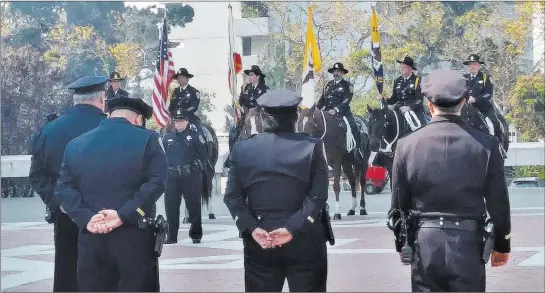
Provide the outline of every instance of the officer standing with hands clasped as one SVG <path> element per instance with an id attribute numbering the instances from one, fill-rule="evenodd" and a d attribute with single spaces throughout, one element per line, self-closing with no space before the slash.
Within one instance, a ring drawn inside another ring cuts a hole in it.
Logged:
<path id="1" fill-rule="evenodd" d="M 412 291 L 464 291 L 468 292 L 485 291 L 485 264 L 490 256 L 493 268 L 507 264 L 510 248 L 510 207 L 499 143 L 494 137 L 470 126 L 460 117 L 461 108 L 465 101 L 465 78 L 453 70 L 436 70 L 422 80 L 422 91 L 429 101 L 428 105 L 433 116 L 431 123 L 399 140 L 394 159 L 392 173 L 392 200 L 388 226 L 393 230 L 396 236 L 396 250 L 401 253 L 402 261 L 407 264 L 412 263 Z M 493 226 L 492 232 L 485 230 L 487 211 Z"/>
<path id="2" fill-rule="evenodd" d="M 297 120 L 297 108 L 302 99 L 291 91 L 280 90 L 266 93 L 259 98 L 258 102 L 262 109 L 264 132 L 256 135 L 249 139 L 235 143 L 230 158 L 230 167 L 224 200 L 241 234 L 244 245 L 245 288 L 247 292 L 281 292 L 286 277 L 291 291 L 304 291 L 325 292 L 327 279 L 327 256 L 326 239 L 333 241 L 327 215 L 323 212 L 328 196 L 328 170 L 323 151 L 323 141 L 295 131 L 295 124 Z M 325 228 L 321 222 L 327 223 Z"/>
<path id="3" fill-rule="evenodd" d="M 165 154 L 158 133 L 141 127 L 144 118 L 149 119 L 152 114 L 152 108 L 140 99 L 120 97 L 110 101 L 112 111 L 108 119 L 103 120 L 97 128 L 73 140 L 67 144 L 55 194 L 70 218 L 76 223 L 79 232 L 77 273 L 80 291 L 109 291 L 105 281 L 112 278 L 108 268 L 112 267 L 116 272 L 117 291 L 149 291 L 157 255 L 154 252 L 155 240 L 155 230 L 149 225 L 155 203 L 164 191 L 167 167 Z"/>
<path id="4" fill-rule="evenodd" d="M 78 229 L 76 225 L 59 205 L 58 200 L 53 196 L 66 145 L 71 140 L 97 127 L 106 116 L 103 112 L 105 101 L 105 88 L 108 78 L 104 76 L 85 76 L 68 85 L 68 89 L 74 90 L 74 105 L 59 117 L 50 121 L 36 134 L 32 142 L 31 150 L 32 156 L 29 177 L 31 185 L 46 205 L 48 210 L 47 221 L 54 224 L 55 263 L 53 289 L 54 292 L 71 292 L 78 291 L 76 269 L 78 252 L 77 248 L 78 238 Z"/>
<path id="5" fill-rule="evenodd" d="M 177 243 L 180 213 L 180 207 L 182 196 L 184 197 L 188 211 L 190 224 L 189 235 L 194 243 L 200 243 L 203 234 L 202 227 L 201 211 L 202 187 L 202 173 L 206 159 L 206 147 L 204 138 L 197 131 L 194 125 L 189 123 L 188 112 L 178 108 L 172 117 L 175 130 L 166 133 L 163 138 L 163 143 L 166 152 L 168 164 L 166 190 L 164 199 L 167 218 L 169 225 L 169 236 L 166 244 L 170 244 Z"/>

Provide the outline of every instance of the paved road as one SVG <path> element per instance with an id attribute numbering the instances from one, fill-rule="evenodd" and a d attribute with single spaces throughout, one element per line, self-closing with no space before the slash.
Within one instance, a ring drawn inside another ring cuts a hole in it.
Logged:
<path id="1" fill-rule="evenodd" d="M 333 223 L 338 243 L 329 249 L 329 260 L 328 291 L 410 291 L 409 268 L 401 265 L 393 248 L 392 234 L 385 226 L 385 214 L 389 207 L 390 193 L 385 193 L 366 197 L 370 215 L 347 217 L 346 213 L 351 204 L 349 193 L 342 193 L 340 208 L 344 219 Z M 180 243 L 166 246 L 161 261 L 161 277 L 162 291 L 206 291 L 239 292 L 244 291 L 243 274 L 242 245 L 236 229 L 220 196 L 215 196 L 213 200 L 217 220 L 204 220 L 204 235 L 202 243 L 197 245 L 191 243 L 187 236 L 188 224 L 180 228 Z M 52 290 L 53 259 L 54 255 L 52 227 L 43 222 L 43 204 L 37 198 L 1 199 L 2 220 L 1 235 L 2 252 L 1 291 L 48 291 Z M 501 268 L 487 268 L 487 291 L 544 291 L 544 245 L 544 189 L 510 190 L 513 229 L 512 238 L 513 251 L 508 265 Z M 333 213 L 335 208 L 334 196 L 330 196 L 329 202 Z M 164 209 L 161 198 L 158 209 L 161 213 Z"/>

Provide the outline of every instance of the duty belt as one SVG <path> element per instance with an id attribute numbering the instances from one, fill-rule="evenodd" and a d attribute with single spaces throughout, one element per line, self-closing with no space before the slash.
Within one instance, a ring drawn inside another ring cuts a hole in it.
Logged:
<path id="1" fill-rule="evenodd" d="M 417 228 L 431 228 L 450 229 L 466 231 L 474 232 L 482 230 L 482 225 L 478 221 L 474 220 L 460 219 L 461 220 L 447 219 L 443 217 L 439 217 L 438 219 L 419 219 L 417 222 Z"/>
<path id="2" fill-rule="evenodd" d="M 203 167 L 201 162 L 197 160 L 195 160 L 189 164 L 185 165 L 180 165 L 173 167 L 168 167 L 168 170 L 175 171 L 177 171 L 179 175 L 188 175 L 193 171 L 199 171 L 203 170 Z"/>

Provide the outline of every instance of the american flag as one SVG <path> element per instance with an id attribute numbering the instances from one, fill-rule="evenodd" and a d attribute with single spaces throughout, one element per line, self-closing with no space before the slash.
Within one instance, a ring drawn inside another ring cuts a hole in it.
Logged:
<path id="1" fill-rule="evenodd" d="M 172 56 L 168 49 L 168 38 L 166 16 L 164 19 L 161 37 L 161 42 L 159 48 L 159 54 L 154 75 L 154 80 L 152 96 L 153 108 L 153 115 L 157 124 L 161 127 L 163 127 L 168 123 L 169 115 L 166 105 L 168 94 L 168 89 L 172 76 L 175 72 Z"/>

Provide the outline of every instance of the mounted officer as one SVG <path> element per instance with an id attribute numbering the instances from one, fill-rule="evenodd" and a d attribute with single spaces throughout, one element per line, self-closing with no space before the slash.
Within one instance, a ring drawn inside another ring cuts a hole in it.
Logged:
<path id="1" fill-rule="evenodd" d="M 189 123 L 189 113 L 178 108 L 172 117 L 175 130 L 166 133 L 162 139 L 165 148 L 168 164 L 167 179 L 165 195 L 164 199 L 165 203 L 165 209 L 169 226 L 169 231 L 168 240 L 164 243 L 169 244 L 177 243 L 180 214 L 180 207 L 182 195 L 185 201 L 188 212 L 190 226 L 189 235 L 194 243 L 200 243 L 202 236 L 201 203 L 203 188 L 203 180 L 202 171 L 207 161 L 205 140 L 202 135 L 198 133 L 195 127 Z"/>
<path id="2" fill-rule="evenodd" d="M 492 97 L 493 93 L 493 85 L 490 76 L 480 70 L 481 64 L 485 65 L 485 62 L 481 61 L 479 56 L 475 54 L 471 54 L 466 61 L 463 62 L 464 65 L 467 65 L 469 73 L 465 74 L 466 82 L 467 94 L 469 97 L 468 102 L 470 103 L 482 113 L 485 117 L 489 118 L 493 125 L 494 129 L 494 135 L 499 139 L 497 140 L 502 141 L 502 136 L 501 125 L 496 113 Z"/>
<path id="3" fill-rule="evenodd" d="M 56 119 L 52 116 L 47 117 L 52 119 L 35 135 L 32 142 L 31 151 L 32 156 L 29 177 L 32 187 L 45 203 L 50 214 L 48 221 L 54 222 L 55 265 L 53 287 L 53 292 L 73 292 L 78 291 L 77 280 L 77 258 L 78 252 L 77 247 L 79 230 L 76 225 L 60 206 L 54 192 L 66 145 L 71 140 L 97 127 L 106 116 L 103 112 L 105 100 L 105 86 L 108 80 L 107 76 L 85 76 L 68 85 L 68 89 L 74 90 L 74 105 Z"/>
<path id="4" fill-rule="evenodd" d="M 121 81 L 125 80 L 125 78 L 122 78 L 120 74 L 119 73 L 114 71 L 110 73 L 109 78 L 109 86 L 106 92 L 106 100 L 105 113 L 109 113 L 110 109 L 109 105 L 108 105 L 110 100 L 115 98 L 122 97 L 128 97 L 129 93 L 121 88 Z"/>
<path id="5" fill-rule="evenodd" d="M 319 109 L 327 111 L 331 115 L 338 115 L 347 119 L 352 133 L 356 142 L 356 146 L 353 151 L 355 157 L 360 163 L 363 162 L 363 156 L 361 152 L 361 137 L 350 108 L 350 103 L 353 97 L 353 86 L 342 77 L 350 71 L 344 68 L 343 64 L 338 62 L 333 67 L 328 69 L 328 73 L 333 74 L 334 79 L 328 82 L 322 95 L 315 106 Z"/>
<path id="6" fill-rule="evenodd" d="M 112 291 L 105 285 L 105 280 L 115 277 L 116 291 L 150 291 L 150 281 L 156 277 L 155 231 L 150 224 L 150 218 L 154 217 L 155 203 L 161 196 L 164 191 L 167 167 L 166 157 L 159 136 L 156 132 L 142 128 L 142 120 L 151 118 L 152 108 L 140 99 L 120 97 L 111 101 L 111 113 L 108 119 L 103 120 L 97 128 L 67 143 L 64 159 L 55 193 L 61 205 L 76 225 L 79 232 L 77 273 L 79 289 L 84 292 L 97 292 Z M 107 270 L 110 266 L 114 267 L 116 273 L 113 277 Z"/>
<path id="7" fill-rule="evenodd" d="M 269 87 L 266 85 L 265 80 L 266 75 L 261 71 L 260 67 L 256 65 L 252 65 L 250 69 L 243 70 L 248 77 L 248 83 L 242 86 L 238 101 L 238 102 L 242 107 L 242 113 L 239 122 L 231 132 L 229 140 L 229 149 L 232 149 L 234 143 L 237 141 L 241 134 L 244 127 L 249 110 L 258 106 L 257 101 L 258 98 L 269 90 Z M 229 166 L 227 159 L 224 164 L 225 168 Z"/>
<path id="8" fill-rule="evenodd" d="M 485 292 L 485 264 L 491 256 L 492 267 L 506 265 L 510 249 L 510 206 L 499 142 L 491 136 L 467 124 L 460 115 L 465 99 L 465 80 L 460 73 L 450 70 L 437 70 L 424 78 L 421 89 L 428 100 L 428 105 L 433 116 L 431 123 L 399 140 L 397 146 L 392 169 L 392 200 L 388 226 L 393 230 L 396 237 L 395 246 L 405 264 L 412 264 L 412 292 Z M 485 218 L 487 211 L 494 227 L 485 232 Z"/>
<path id="9" fill-rule="evenodd" d="M 181 109 L 187 115 L 189 122 L 195 126 L 201 135 L 204 135 L 200 118 L 196 114 L 200 104 L 200 92 L 189 84 L 189 80 L 195 76 L 190 74 L 186 68 L 181 68 L 171 77 L 176 80 L 180 86 L 174 89 L 173 98 L 169 105 L 169 112 L 172 117 L 176 113 L 177 109 Z"/>
<path id="10" fill-rule="evenodd" d="M 394 105 L 394 108 L 403 115 L 412 131 L 413 131 L 427 124 L 427 121 L 425 115 L 424 103 L 420 85 L 420 77 L 416 76 L 413 71 L 418 70 L 416 69 L 413 59 L 407 56 L 402 60 L 395 60 L 402 65 L 400 65 L 401 76 L 400 76 L 394 80 L 393 91 L 391 97 L 386 100 L 388 105 Z M 382 99 L 383 95 L 379 95 L 377 99 Z"/>

